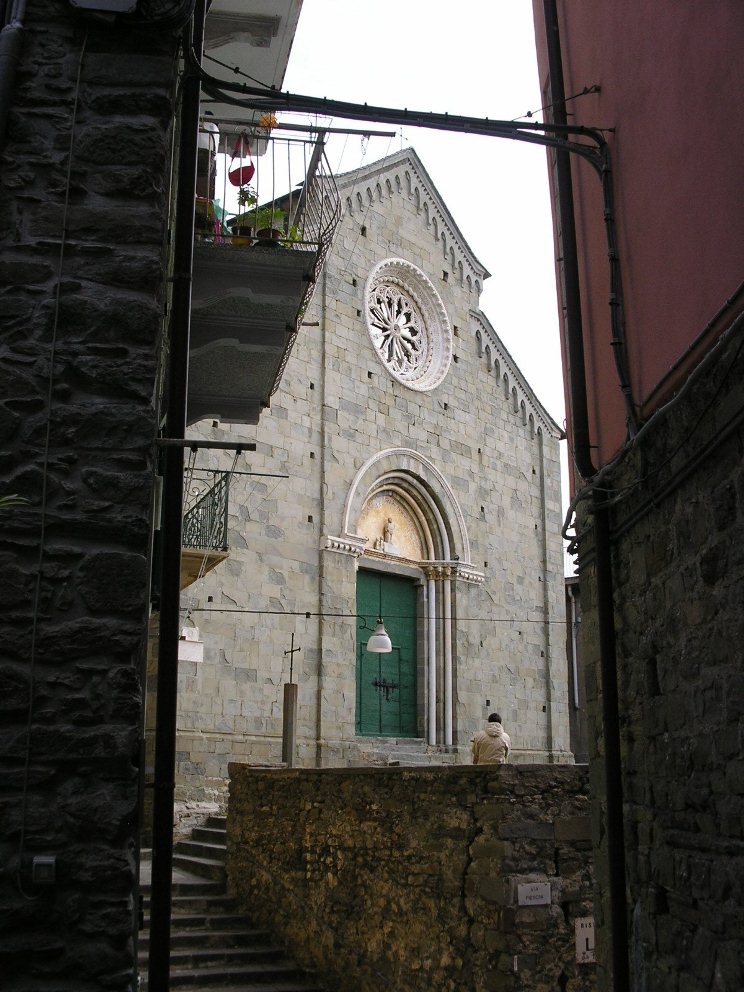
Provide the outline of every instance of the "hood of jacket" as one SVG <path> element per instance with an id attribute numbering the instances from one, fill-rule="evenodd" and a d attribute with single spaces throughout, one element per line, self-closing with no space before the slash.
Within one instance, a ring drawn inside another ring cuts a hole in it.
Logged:
<path id="1" fill-rule="evenodd" d="M 492 737 L 504 737 L 505 735 L 502 724 L 496 722 L 486 723 L 485 732 Z"/>

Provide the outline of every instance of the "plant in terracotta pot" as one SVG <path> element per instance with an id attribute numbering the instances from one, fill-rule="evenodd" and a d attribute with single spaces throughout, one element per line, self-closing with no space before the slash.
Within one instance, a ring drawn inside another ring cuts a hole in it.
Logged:
<path id="1" fill-rule="evenodd" d="M 253 239 L 256 225 L 255 220 L 256 212 L 254 208 L 257 201 L 255 190 L 250 186 L 242 186 L 237 193 L 239 206 L 250 208 L 241 212 L 227 222 L 233 236 L 233 244 L 251 245 Z"/>
<path id="2" fill-rule="evenodd" d="M 253 186 L 242 187 L 238 192 L 238 199 L 239 205 L 249 208 L 242 211 L 227 222 L 233 234 L 233 243 L 251 243 L 254 238 L 262 244 L 271 244 L 278 243 L 284 238 L 284 225 L 285 215 L 283 210 L 270 204 L 256 207 L 257 199 Z"/>

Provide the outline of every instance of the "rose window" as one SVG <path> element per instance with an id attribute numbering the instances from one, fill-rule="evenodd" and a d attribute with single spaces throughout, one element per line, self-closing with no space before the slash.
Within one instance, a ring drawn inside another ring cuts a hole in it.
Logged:
<path id="1" fill-rule="evenodd" d="M 408 376 L 415 372 L 425 359 L 427 348 L 427 338 L 421 317 L 412 301 L 396 288 L 391 286 L 380 286 L 375 291 L 369 305 L 369 322 L 373 340 L 385 365 L 401 376 Z"/>
<path id="2" fill-rule="evenodd" d="M 400 259 L 389 259 L 377 265 L 368 279 L 365 291 L 367 328 L 378 358 L 393 377 L 411 389 L 429 390 L 440 384 L 448 370 L 452 352 L 451 333 L 446 313 L 438 293 L 424 273 L 410 263 Z"/>

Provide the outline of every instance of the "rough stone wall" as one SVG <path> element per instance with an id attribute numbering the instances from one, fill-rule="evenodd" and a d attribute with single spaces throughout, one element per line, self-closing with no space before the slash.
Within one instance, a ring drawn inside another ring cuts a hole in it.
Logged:
<path id="1" fill-rule="evenodd" d="M 628 458 L 602 484 L 626 495 L 612 510 L 613 577 L 623 769 L 631 987 L 646 992 L 734 992 L 744 987 L 744 900 L 738 880 L 744 870 L 744 759 L 741 754 L 744 717 L 742 575 L 744 571 L 744 486 L 741 382 L 744 369 L 742 320 L 669 410 L 658 415 Z M 605 877 L 606 861 L 600 709 L 595 578 L 591 529 L 581 539 L 582 647 L 587 664 L 588 703 L 592 720 L 592 793 L 597 797 L 594 827 L 602 898 L 597 905 L 600 959 L 609 940 Z M 600 988 L 610 991 L 613 978 L 602 970 Z M 579 530 L 592 524 L 585 512 Z"/>
<path id="2" fill-rule="evenodd" d="M 281 752 L 282 683 L 288 680 L 290 635 L 303 650 L 294 659 L 298 686 L 298 756 L 304 766 L 360 763 L 365 745 L 355 735 L 355 580 L 360 558 L 324 549 L 326 536 L 342 534 L 344 505 L 355 474 L 373 454 L 392 448 L 411 448 L 437 465 L 459 500 L 470 539 L 472 564 L 486 576 L 482 586 L 453 582 L 453 609 L 463 620 L 455 625 L 455 743 L 461 759 L 469 761 L 469 741 L 492 708 L 499 708 L 515 744 L 514 760 L 567 760 L 568 742 L 560 516 L 559 444 L 547 430 L 537 431 L 514 405 L 512 393 L 477 337 L 478 286 L 463 279 L 413 193 L 407 192 L 401 166 L 401 184 L 389 170 L 393 192 L 374 196 L 346 211 L 279 389 L 257 428 L 202 422 L 193 433 L 215 440 L 257 439 L 257 452 L 239 457 L 237 469 L 287 475 L 287 479 L 236 477 L 231 488 L 230 558 L 183 595 L 205 640 L 205 661 L 183 665 L 180 689 L 178 797 L 214 799 L 226 777 L 228 759 L 277 763 Z M 421 268 L 436 286 L 454 329 L 454 360 L 445 381 L 431 392 L 413 392 L 389 376 L 376 357 L 364 323 L 364 284 L 375 263 L 398 256 Z M 342 193 L 356 204 L 356 189 L 347 178 Z M 225 455 L 212 457 L 211 465 L 226 468 Z M 547 564 L 544 560 L 543 534 L 547 533 Z"/>
<path id="3" fill-rule="evenodd" d="M 28 504 L 1 511 L 3 630 L 0 670 L 0 778 L 0 984 L 4 990 L 129 989 L 133 980 L 141 664 L 146 622 L 155 382 L 160 329 L 166 181 L 176 40 L 165 32 L 138 31 L 72 16 L 67 4 L 29 0 L 23 49 L 0 168 L 0 452 L 4 468 L 3 494 L 19 493 Z M 56 883 L 44 886 L 32 883 L 31 858 L 56 856 Z"/>
<path id="4" fill-rule="evenodd" d="M 257 919 L 275 929 L 304 965 L 316 969 L 335 992 L 462 992 L 554 992 L 588 992 L 595 987 L 595 965 L 575 963 L 575 919 L 591 916 L 593 884 L 587 770 L 569 766 L 505 766 L 402 769 L 257 770 L 232 764 L 227 838 L 229 884 Z M 550 886 L 549 905 L 520 904 L 518 886 L 530 883 Z"/>

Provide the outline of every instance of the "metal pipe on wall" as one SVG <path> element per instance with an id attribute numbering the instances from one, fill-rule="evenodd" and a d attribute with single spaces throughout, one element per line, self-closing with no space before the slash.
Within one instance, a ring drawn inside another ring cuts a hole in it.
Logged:
<path id="1" fill-rule="evenodd" d="M 609 865 L 610 924 L 612 935 L 612 977 L 614 992 L 629 992 L 628 929 L 625 889 L 625 863 L 621 757 L 614 621 L 613 585 L 608 510 L 600 506 L 595 495 L 594 512 L 595 561 L 599 636 L 599 660 L 602 689 L 602 724 L 605 752 L 607 858 Z M 556 184 L 561 226 L 565 292 L 564 303 L 566 310 L 565 331 L 569 404 L 576 468 L 586 480 L 598 471 L 592 462 L 589 433 L 586 376 L 571 169 L 568 152 L 556 151 Z M 556 0 L 543 0 L 553 115 L 557 123 L 566 122 L 564 83 Z"/>
<path id="2" fill-rule="evenodd" d="M 576 467 L 583 478 L 588 479 L 596 472 L 591 456 L 580 287 L 570 153 L 556 149 L 556 195 L 560 222 L 563 278 L 564 283 L 563 304 L 565 309 L 564 334 L 569 396 L 569 415 L 571 419 L 574 460 Z M 552 116 L 556 124 L 567 124 L 562 62 L 555 0 L 544 0 L 544 7 L 552 112 Z"/>
<path id="3" fill-rule="evenodd" d="M 150 935 L 148 976 L 149 988 L 162 992 L 168 992 L 170 979 L 171 886 L 172 882 L 176 731 L 177 727 L 178 649 L 180 617 L 180 567 L 182 535 L 184 458 L 182 445 L 170 445 L 164 450 L 163 518 L 162 533 L 163 547 L 156 711 Z M 178 189 L 175 207 L 174 264 L 172 307 L 168 336 L 168 362 L 165 434 L 167 438 L 183 438 L 186 430 L 190 317 L 199 116 L 200 84 L 198 74 L 186 68 L 182 84 L 178 162 Z M 191 25 L 185 32 L 184 44 L 193 48 L 201 59 L 207 0 L 198 0 Z"/>

